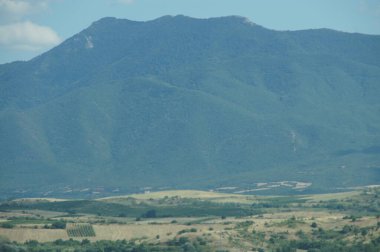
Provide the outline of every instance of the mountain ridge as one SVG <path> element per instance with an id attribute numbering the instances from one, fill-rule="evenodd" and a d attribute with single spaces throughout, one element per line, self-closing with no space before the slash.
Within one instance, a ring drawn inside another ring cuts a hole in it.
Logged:
<path id="1" fill-rule="evenodd" d="M 380 139 L 379 116 L 380 36 L 344 33 L 325 30 L 280 32 L 249 24 L 241 17 L 198 19 L 181 16 L 167 17 L 141 22 L 108 18 L 101 19 L 55 48 L 27 62 L 0 65 L 0 129 L 1 191 L 9 193 L 26 189 L 36 194 L 68 186 L 78 188 L 96 187 L 117 188 L 132 192 L 144 187 L 162 187 L 211 189 L 215 187 L 238 185 L 245 189 L 254 188 L 256 183 L 293 180 L 313 183 L 311 191 L 325 190 L 377 183 L 379 177 L 378 143 Z M 45 178 L 48 183 L 30 181 L 30 175 Z"/>

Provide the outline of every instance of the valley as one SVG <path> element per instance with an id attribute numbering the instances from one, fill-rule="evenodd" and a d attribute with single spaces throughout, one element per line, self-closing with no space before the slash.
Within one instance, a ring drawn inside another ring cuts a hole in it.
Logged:
<path id="1" fill-rule="evenodd" d="M 95 199 L 91 200 L 42 198 L 2 201 L 0 205 L 0 246 L 16 246 L 28 248 L 32 245 L 36 248 L 75 248 L 82 252 L 92 247 L 111 246 L 122 246 L 129 251 L 166 251 L 296 251 L 377 251 L 380 247 L 380 187 L 372 187 L 365 189 L 341 193 L 310 195 L 278 196 L 264 196 L 222 193 L 206 191 L 163 191 Z"/>
<path id="2" fill-rule="evenodd" d="M 260 194 L 301 194 L 310 187 L 313 183 L 296 181 L 278 181 L 276 182 L 263 182 L 253 183 L 244 187 L 232 186 L 213 188 L 214 187 L 209 188 L 209 191 L 238 194 L 253 194 L 251 193 Z M 81 187 L 74 187 L 67 185 L 68 186 L 58 187 L 53 190 L 36 192 L 34 191 L 22 189 L 9 192 L 14 198 L 31 197 L 38 195 L 45 198 L 51 196 L 57 196 L 65 198 L 83 197 L 87 198 L 98 197 L 103 197 L 115 195 L 119 195 L 123 192 L 119 188 L 113 187 L 98 186 L 94 188 L 90 187 L 85 188 Z M 144 187 L 135 189 L 135 193 L 146 193 L 152 191 L 161 191 L 171 189 L 168 185 L 167 187 Z M 333 188 L 332 191 L 347 191 L 354 188 Z M 368 187 L 366 186 L 356 187 L 356 189 Z"/>

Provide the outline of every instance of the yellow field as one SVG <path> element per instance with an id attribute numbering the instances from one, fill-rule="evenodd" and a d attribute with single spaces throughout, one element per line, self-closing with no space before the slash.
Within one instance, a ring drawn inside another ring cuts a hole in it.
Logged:
<path id="1" fill-rule="evenodd" d="M 152 199 L 155 200 L 162 199 L 166 197 L 173 198 L 171 197 L 176 197 L 184 199 L 192 199 L 207 200 L 212 202 L 227 203 L 232 203 L 251 204 L 259 199 L 271 198 L 276 196 L 260 196 L 250 195 L 234 194 L 214 192 L 208 191 L 186 190 L 171 190 L 169 191 L 165 191 L 153 192 L 141 194 L 134 194 L 122 196 L 118 196 L 102 198 L 98 199 L 100 201 L 113 202 L 118 203 L 122 203 L 124 200 L 132 198 L 138 200 L 143 200 L 143 201 Z M 310 201 L 310 202 L 325 201 L 336 199 L 338 200 L 355 196 L 359 195 L 361 191 L 349 191 L 351 192 L 333 193 L 326 194 L 306 195 L 302 197 Z"/>
<path id="2" fill-rule="evenodd" d="M 166 197 L 164 196 L 171 197 L 192 198 L 200 199 L 205 198 L 203 199 L 215 198 L 231 196 L 241 196 L 243 195 L 227 194 L 208 191 L 186 190 L 171 190 L 169 191 L 163 191 L 153 192 L 141 194 L 134 194 L 123 196 L 110 197 L 99 199 L 100 200 L 114 199 L 116 198 L 131 197 L 137 199 L 158 199 Z"/>
<path id="3" fill-rule="evenodd" d="M 8 229 L 0 228 L 0 236 L 4 236 L 11 240 L 12 241 L 24 242 L 30 240 L 36 240 L 42 242 L 53 241 L 59 239 L 69 239 L 66 230 L 48 229 L 43 229 L 23 228 L 19 228 L 17 227 L 12 229 Z"/>
<path id="4" fill-rule="evenodd" d="M 173 217 L 136 220 L 136 218 L 129 218 L 110 216 L 101 216 L 90 214 L 85 214 L 81 216 L 60 216 L 66 213 L 32 210 L 0 212 L 0 221 L 11 220 L 10 216 L 20 218 L 42 216 L 43 218 L 60 219 L 67 221 L 67 229 L 74 223 L 81 223 L 93 226 L 96 237 L 72 237 L 77 240 L 88 239 L 92 241 L 101 240 L 131 240 L 151 242 L 163 242 L 176 238 L 184 236 L 191 238 L 202 237 L 215 248 L 226 249 L 232 252 L 243 251 L 251 251 L 252 247 L 260 243 L 257 234 L 264 235 L 263 242 L 267 242 L 272 236 L 281 235 L 289 239 L 300 239 L 300 230 L 311 238 L 319 228 L 336 232 L 348 226 L 369 230 L 367 235 L 356 234 L 352 233 L 343 237 L 348 240 L 361 239 L 366 242 L 380 236 L 380 229 L 375 227 L 379 226 L 376 216 L 364 215 L 353 221 L 349 212 L 332 211 L 327 208 L 314 208 L 313 203 L 321 201 L 337 200 L 344 203 L 349 203 L 349 197 L 353 200 L 361 199 L 358 204 L 366 200 L 372 204 L 376 199 L 373 194 L 355 191 L 349 192 L 328 194 L 296 196 L 296 199 L 304 198 L 308 201 L 299 207 L 297 203 L 289 203 L 289 208 L 268 208 L 263 214 L 241 217 L 218 217 L 214 216 L 198 217 Z M 275 196 L 261 196 L 230 194 L 189 190 L 180 190 L 176 191 L 165 191 L 97 199 L 101 201 L 131 204 L 165 204 L 188 203 L 180 199 L 191 199 L 215 202 L 232 202 L 250 204 L 256 201 L 261 202 L 271 202 Z M 4 236 L 13 241 L 22 242 L 29 240 L 36 240 L 41 242 L 52 241 L 59 239 L 69 239 L 67 231 L 58 229 L 44 229 L 44 224 L 33 224 L 26 223 L 17 225 L 11 229 L 0 228 L 0 236 Z M 193 228 L 197 232 L 189 232 Z M 182 234 L 178 232 L 188 230 Z M 362 205 L 360 209 L 365 209 Z"/>
<path id="5" fill-rule="evenodd" d="M 325 201 L 337 199 L 338 200 L 348 198 L 359 195 L 360 193 L 360 191 L 352 191 L 348 192 L 337 193 L 323 194 L 318 194 L 314 195 L 306 196 L 304 198 L 314 202 L 319 201 Z"/>
<path id="6" fill-rule="evenodd" d="M 199 231 L 195 233 L 191 233 L 191 235 L 200 235 L 207 232 L 209 227 L 212 226 L 214 231 L 219 231 L 226 227 L 226 226 L 219 223 L 209 224 L 196 224 L 189 227 L 188 225 L 180 224 L 171 224 L 167 221 L 158 219 L 158 221 L 153 223 L 147 222 L 128 224 L 98 224 L 92 225 L 95 231 L 96 237 L 84 237 L 72 238 L 77 240 L 88 239 L 93 241 L 100 240 L 120 240 L 125 239 L 129 240 L 133 239 L 140 240 L 156 240 L 157 234 L 162 242 L 171 239 L 173 239 L 179 231 L 191 228 L 195 228 Z M 11 229 L 0 228 L 0 236 L 4 236 L 13 241 L 24 242 L 28 240 L 36 240 L 41 242 L 52 241 L 59 239 L 69 239 L 66 230 L 54 229 L 34 229 L 32 225 L 28 227 L 29 226 L 24 226 Z"/>
<path id="7" fill-rule="evenodd" d="M 173 190 L 169 191 L 163 191 L 155 192 L 140 194 L 134 194 L 122 196 L 109 197 L 97 199 L 101 201 L 114 202 L 120 202 L 128 198 L 133 198 L 138 200 L 161 199 L 167 197 L 171 198 L 172 197 L 177 197 L 182 198 L 206 200 L 215 202 L 226 203 L 250 203 L 254 202 L 257 197 L 252 195 L 231 194 L 214 192 L 208 191 L 186 190 Z"/>
<path id="8" fill-rule="evenodd" d="M 178 232 L 185 229 L 196 228 L 197 232 L 183 234 L 187 236 L 199 236 L 206 235 L 217 239 L 222 234 L 226 237 L 236 238 L 237 233 L 234 229 L 235 225 L 247 221 L 253 221 L 253 225 L 249 228 L 250 232 L 254 230 L 268 233 L 289 232 L 290 238 L 294 238 L 295 231 L 302 230 L 307 233 L 313 229 L 309 226 L 313 222 L 318 223 L 318 227 L 326 229 L 339 229 L 346 225 L 355 225 L 359 227 L 374 226 L 378 223 L 376 217 L 364 217 L 353 223 L 348 219 L 343 219 L 344 215 L 337 213 L 331 213 L 324 211 L 297 211 L 293 212 L 266 214 L 262 216 L 256 216 L 241 218 L 235 218 L 231 217 L 226 219 L 216 218 L 211 219 L 205 218 L 178 218 L 176 223 L 171 223 L 172 218 L 160 218 L 124 224 L 94 224 L 93 227 L 97 237 L 88 237 L 89 240 L 120 240 L 125 239 L 129 240 L 133 239 L 150 241 L 157 240 L 156 236 L 159 236 L 160 241 L 165 241 L 178 236 Z M 59 239 L 69 239 L 66 230 L 52 229 L 33 228 L 34 225 L 23 225 L 23 227 L 18 226 L 12 229 L 8 229 L 0 228 L 0 235 L 4 236 L 13 241 L 24 242 L 28 240 L 36 240 L 41 242 L 52 241 Z M 294 229 L 282 224 L 293 216 L 300 222 Z M 185 223 L 198 220 L 200 224 L 185 225 Z M 80 240 L 85 238 L 73 238 Z"/>
<path id="9" fill-rule="evenodd" d="M 96 240 L 100 240 L 104 239 L 109 240 L 128 239 L 126 240 L 135 239 L 156 239 L 156 236 L 159 235 L 161 242 L 175 237 L 179 231 L 190 228 L 185 225 L 161 224 L 154 224 L 156 225 L 148 224 L 141 224 L 121 225 L 116 225 L 93 225 L 96 233 Z"/>

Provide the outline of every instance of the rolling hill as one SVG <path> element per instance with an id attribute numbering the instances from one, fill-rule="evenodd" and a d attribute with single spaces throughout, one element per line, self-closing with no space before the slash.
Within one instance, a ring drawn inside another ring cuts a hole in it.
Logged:
<path id="1" fill-rule="evenodd" d="M 334 191 L 346 188 L 380 183 L 380 36 L 347 33 L 324 29 L 296 31 L 276 31 L 264 28 L 242 17 L 235 16 L 205 19 L 198 19 L 182 16 L 165 16 L 151 21 L 141 22 L 112 18 L 103 18 L 51 50 L 31 60 L 0 65 L 0 191 L 2 195 L 65 195 L 140 191 L 144 188 L 205 189 L 227 187 L 251 190 L 259 189 L 257 183 L 288 181 L 300 181 L 308 184 L 301 192 Z M 272 189 L 289 192 L 297 192 L 299 188 L 288 189 L 284 184 L 273 184 Z"/>

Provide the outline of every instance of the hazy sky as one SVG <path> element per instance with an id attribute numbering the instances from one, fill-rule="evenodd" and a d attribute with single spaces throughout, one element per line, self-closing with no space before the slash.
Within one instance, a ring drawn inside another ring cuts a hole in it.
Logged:
<path id="1" fill-rule="evenodd" d="M 0 0 L 0 63 L 10 62 L 16 60 L 27 60 L 55 46 L 64 40 L 87 27 L 94 21 L 106 16 L 111 16 L 141 21 L 153 19 L 165 15 L 185 14 L 189 16 L 202 18 L 231 15 L 238 15 L 247 17 L 253 22 L 268 28 L 279 30 L 294 30 L 316 28 L 329 28 L 342 31 L 372 34 L 380 34 L 380 0 Z"/>

